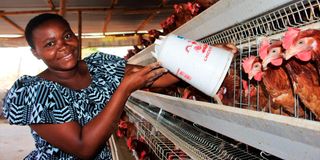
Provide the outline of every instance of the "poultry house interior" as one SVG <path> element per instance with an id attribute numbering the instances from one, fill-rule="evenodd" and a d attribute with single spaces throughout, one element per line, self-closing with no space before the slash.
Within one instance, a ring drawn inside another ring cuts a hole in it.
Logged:
<path id="1" fill-rule="evenodd" d="M 150 29 L 148 33 L 129 35 L 137 37 L 131 42 L 133 49 L 129 49 L 125 58 L 129 64 L 147 65 L 157 60 L 153 54 L 156 49 L 155 41 L 165 39 L 170 33 L 205 44 L 212 45 L 231 43 L 235 44 L 239 51 L 233 55 L 230 66 L 223 70 L 227 72 L 215 95 L 208 95 L 185 81 L 181 81 L 169 87 L 138 90 L 131 94 L 127 102 L 113 137 L 109 141 L 113 154 L 117 154 L 117 146 L 114 139 L 123 141 L 132 159 L 141 160 L 184 160 L 195 159 L 199 160 L 216 159 L 227 160 L 258 159 L 268 160 L 287 159 L 297 160 L 306 159 L 315 160 L 320 158 L 320 33 L 320 0 L 255 0 L 206 0 L 182 1 L 176 4 L 169 0 L 162 0 L 160 6 L 163 10 L 163 4 L 170 4 L 173 12 L 160 22 L 161 29 Z M 119 156 L 112 156 L 119 160 Z"/>
<path id="2" fill-rule="evenodd" d="M 316 159 L 320 152 L 318 144 L 301 140 L 305 136 L 311 136 L 312 141 L 316 141 L 319 137 L 319 110 L 318 94 L 319 78 L 317 60 L 317 56 L 319 44 L 318 32 L 320 27 L 319 20 L 319 1 L 307 1 L 287 2 L 274 6 L 267 11 L 258 13 L 254 16 L 248 17 L 237 23 L 210 33 L 210 24 L 214 24 L 218 18 L 212 18 L 204 23 L 206 30 L 198 31 L 200 26 L 195 26 L 203 21 L 209 13 L 216 13 L 206 11 L 172 32 L 172 33 L 199 40 L 197 41 L 213 45 L 221 43 L 235 43 L 240 51 L 235 56 L 226 76 L 217 94 L 218 99 L 204 94 L 192 86 L 184 82 L 164 90 L 155 90 L 141 91 L 133 95 L 128 102 L 126 111 L 135 117 L 140 114 L 140 118 L 131 118 L 142 128 L 138 130 L 139 134 L 148 137 L 159 134 L 164 135 L 175 144 L 171 152 L 178 148 L 188 155 L 190 159 L 300 159 L 307 155 L 308 159 Z M 143 64 L 154 61 L 148 54 L 154 45 L 128 60 L 132 63 Z M 221 1 L 207 10 L 217 10 L 226 6 Z M 154 145 L 153 150 L 158 151 L 156 144 L 146 137 L 147 144 Z M 151 123 L 154 128 L 144 130 L 144 123 Z M 239 12 L 243 6 L 239 5 L 229 10 L 233 9 Z M 292 50 L 299 55 L 287 56 Z M 232 17 L 229 12 L 219 16 Z M 213 142 L 215 138 L 222 139 L 221 143 L 217 141 Z M 296 142 L 303 143 L 299 148 Z M 171 159 L 164 156 L 158 159 Z M 306 35 L 302 32 L 311 32 Z M 283 146 L 291 148 L 286 150 Z M 307 52 L 305 57 L 302 52 Z M 290 140 L 296 141 L 291 144 Z M 206 134 L 210 135 L 208 139 Z M 164 155 L 160 153 L 156 155 Z"/>

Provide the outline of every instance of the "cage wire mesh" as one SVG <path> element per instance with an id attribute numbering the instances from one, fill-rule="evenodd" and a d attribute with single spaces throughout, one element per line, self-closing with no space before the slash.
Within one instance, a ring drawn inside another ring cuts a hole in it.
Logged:
<path id="1" fill-rule="evenodd" d="M 261 37 L 277 35 L 284 33 L 290 27 L 301 27 L 320 23 L 320 4 L 319 0 L 303 0 L 299 1 L 294 1 L 290 4 L 283 7 L 259 16 L 237 25 L 206 37 L 199 40 L 200 42 L 209 44 L 230 43 L 236 44 L 240 53 L 236 55 L 231 65 L 228 73 L 239 78 L 234 78 L 233 103 L 227 105 L 265 112 L 270 112 L 271 108 L 271 98 L 267 97 L 267 109 L 260 106 L 262 102 L 259 94 L 254 97 L 243 97 L 241 93 L 244 92 L 242 80 L 248 80 L 248 92 L 255 88 L 258 94 L 261 89 L 260 85 L 253 81 L 249 81 L 241 66 L 243 59 L 251 55 L 258 56 L 258 49 L 261 41 Z M 150 106 L 146 103 L 140 101 L 131 97 L 129 101 L 144 109 L 144 112 L 155 119 L 175 135 L 195 154 L 201 159 L 278 159 L 262 151 L 258 154 L 249 153 L 249 149 L 245 150 L 234 144 L 227 142 L 223 139 L 203 131 L 189 124 L 169 116 L 159 118 L 159 108 Z M 144 137 L 150 147 L 159 159 L 192 159 L 188 155 L 179 148 L 160 132 L 151 124 L 130 110 L 126 109 L 132 119 L 137 122 L 138 134 Z M 313 120 L 315 116 L 300 103 L 299 97 L 295 95 L 294 117 L 303 118 Z M 298 108 L 304 108 L 304 116 L 297 115 Z M 283 109 L 281 108 L 278 114 L 283 114 Z M 248 148 L 247 144 L 244 148 Z M 282 38 L 278 36 L 278 39 Z"/>
<path id="2" fill-rule="evenodd" d="M 211 35 L 199 40 L 201 42 L 210 44 L 229 43 L 233 43 L 237 45 L 248 42 L 250 40 L 254 40 L 260 36 L 268 36 L 272 35 L 286 31 L 288 27 L 299 27 L 304 26 L 318 22 L 320 18 L 320 12 L 319 7 L 320 5 L 319 0 L 302 0 L 289 5 L 253 19 L 212 35 Z"/>
<path id="3" fill-rule="evenodd" d="M 302 0 L 285 6 L 281 8 L 260 16 L 234 26 L 230 28 L 203 38 L 199 40 L 200 42 L 210 44 L 210 45 L 222 43 L 233 43 L 239 48 L 239 54 L 235 55 L 234 59 L 229 70 L 229 74 L 234 74 L 234 95 L 232 106 L 254 110 L 267 112 L 271 112 L 272 108 L 271 106 L 272 102 L 271 98 L 268 95 L 267 105 L 267 107 L 261 106 L 263 98 L 260 93 L 261 91 L 261 87 L 258 83 L 248 79 L 241 66 L 243 59 L 252 55 L 259 57 L 258 52 L 259 45 L 263 37 L 277 37 L 272 40 L 279 40 L 284 32 L 287 31 L 288 27 L 307 27 L 316 24 L 320 25 L 320 5 L 319 0 Z M 289 116 L 307 119 L 314 120 L 315 116 L 301 103 L 298 96 L 294 95 L 295 99 L 294 114 Z M 248 82 L 248 92 L 252 91 L 252 89 L 256 89 L 257 91 L 256 97 L 244 97 L 242 93 L 244 92 L 243 80 Z M 279 111 L 274 111 L 275 114 L 288 115 L 281 106 Z M 304 114 L 298 114 L 299 108 L 303 108 Z"/>
<path id="4" fill-rule="evenodd" d="M 269 159 L 262 155 L 269 155 L 262 151 L 256 149 L 254 154 L 242 143 L 234 140 L 228 141 L 201 128 L 182 119 L 164 111 L 160 111 L 161 109 L 155 106 L 150 105 L 137 99 L 131 97 L 129 101 L 134 104 L 159 123 L 174 136 L 170 136 L 187 148 L 188 152 L 184 152 L 183 149 L 173 143 L 172 140 L 163 135 L 160 131 L 158 131 L 159 126 L 155 127 L 146 120 L 142 118 L 130 109 L 126 108 L 126 113 L 138 123 L 138 134 L 144 137 L 145 140 L 159 159 L 193 159 L 187 155 L 191 153 L 197 159 L 227 159 L 231 160 L 252 159 Z M 276 157 L 270 155 L 271 159 L 276 159 Z"/>
<path id="5" fill-rule="evenodd" d="M 157 157 L 157 158 L 162 160 L 185 159 L 185 160 L 192 159 L 189 156 L 180 149 L 175 146 L 173 142 L 172 142 L 159 131 L 156 130 L 153 126 L 153 125 L 130 110 L 130 109 L 126 108 L 125 110 L 126 112 L 132 120 L 136 122 L 136 126 L 138 130 L 138 135 L 141 136 L 152 150 L 153 152 Z M 140 102 L 139 107 L 141 104 L 141 100 Z M 143 104 L 146 105 L 148 104 Z"/>

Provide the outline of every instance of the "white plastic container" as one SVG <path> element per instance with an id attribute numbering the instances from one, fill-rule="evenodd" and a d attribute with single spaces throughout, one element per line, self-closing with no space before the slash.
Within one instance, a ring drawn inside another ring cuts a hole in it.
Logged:
<path id="1" fill-rule="evenodd" d="M 156 40 L 155 45 L 155 51 L 153 54 L 158 61 L 160 61 L 161 65 L 165 68 L 194 87 L 211 97 L 215 96 L 221 85 L 225 77 L 230 65 L 233 58 L 233 54 L 226 50 L 191 40 L 187 39 L 183 37 L 171 34 L 160 40 Z"/>

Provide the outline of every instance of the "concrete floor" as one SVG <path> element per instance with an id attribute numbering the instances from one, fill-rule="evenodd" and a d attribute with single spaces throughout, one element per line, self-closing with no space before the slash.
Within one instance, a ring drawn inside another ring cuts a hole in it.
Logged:
<path id="1" fill-rule="evenodd" d="M 0 160 L 21 160 L 27 155 L 35 148 L 34 146 L 34 142 L 30 132 L 30 128 L 28 126 L 24 126 L 10 125 L 7 123 L 5 119 L 0 119 Z M 128 149 L 124 138 L 119 139 L 114 136 L 117 147 L 117 149 L 119 160 L 134 160 L 134 158 Z"/>
<path id="2" fill-rule="evenodd" d="M 30 132 L 30 128 L 27 126 L 22 126 L 10 125 L 5 121 L 7 120 L 0 119 L 0 160 L 20 160 L 22 159 L 32 151 L 34 147 L 34 144 L 33 139 Z"/>

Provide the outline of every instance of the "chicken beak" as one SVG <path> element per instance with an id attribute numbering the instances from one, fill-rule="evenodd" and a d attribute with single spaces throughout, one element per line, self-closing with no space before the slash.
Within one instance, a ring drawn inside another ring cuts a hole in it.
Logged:
<path id="1" fill-rule="evenodd" d="M 262 65 L 263 69 L 266 69 L 268 64 L 271 62 L 272 58 L 273 57 L 269 56 L 267 57 L 262 61 Z"/>
<path id="2" fill-rule="evenodd" d="M 254 75 L 251 71 L 248 75 L 249 80 L 251 80 L 254 76 Z"/>
<path id="3" fill-rule="evenodd" d="M 267 65 L 273 60 L 275 60 L 279 58 L 281 58 L 285 55 L 282 54 L 280 55 L 268 55 L 262 62 L 262 64 L 263 70 L 267 69 Z"/>
<path id="4" fill-rule="evenodd" d="M 285 54 L 283 56 L 285 60 L 288 60 L 295 55 L 295 54 L 296 53 L 291 50 L 286 50 Z"/>

